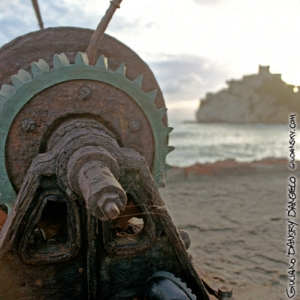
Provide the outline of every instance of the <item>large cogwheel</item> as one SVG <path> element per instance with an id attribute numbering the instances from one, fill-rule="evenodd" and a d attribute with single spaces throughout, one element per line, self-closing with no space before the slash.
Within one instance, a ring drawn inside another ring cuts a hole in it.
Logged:
<path id="1" fill-rule="evenodd" d="M 32 160 L 36 155 L 45 151 L 45 142 L 53 130 L 64 120 L 78 116 L 82 116 L 95 119 L 103 123 L 116 134 L 119 143 L 124 147 L 133 148 L 144 156 L 152 172 L 155 181 L 159 188 L 163 186 L 163 173 L 170 168 L 165 162 L 166 155 L 174 149 L 167 145 L 168 136 L 172 128 L 163 126 L 162 119 L 166 113 L 166 108 L 157 109 L 154 103 L 157 92 L 153 91 L 147 94 L 141 89 L 142 81 L 142 74 L 132 81 L 126 78 L 124 62 L 114 71 L 108 70 L 107 57 L 101 56 L 95 65 L 89 65 L 86 54 L 79 52 L 75 59 L 75 63 L 71 64 L 65 54 L 55 55 L 53 61 L 53 69 L 42 59 L 31 64 L 31 73 L 21 69 L 17 75 L 12 76 L 13 86 L 4 84 L 1 89 L 0 96 L 0 202 L 10 206 L 14 200 Z"/>

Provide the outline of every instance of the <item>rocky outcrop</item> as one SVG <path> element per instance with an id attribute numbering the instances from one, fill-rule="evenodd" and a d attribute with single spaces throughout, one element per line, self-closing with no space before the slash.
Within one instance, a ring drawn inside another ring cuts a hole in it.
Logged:
<path id="1" fill-rule="evenodd" d="M 207 93 L 205 99 L 201 99 L 199 108 L 196 114 L 197 122 L 218 122 L 241 123 L 287 123 L 289 114 L 294 113 L 300 113 L 300 89 L 286 83 L 281 78 L 281 74 L 272 74 L 269 70 L 269 66 L 259 66 L 259 70 L 258 74 L 244 76 L 241 80 L 235 80 L 227 81 L 228 88 L 215 93 Z"/>

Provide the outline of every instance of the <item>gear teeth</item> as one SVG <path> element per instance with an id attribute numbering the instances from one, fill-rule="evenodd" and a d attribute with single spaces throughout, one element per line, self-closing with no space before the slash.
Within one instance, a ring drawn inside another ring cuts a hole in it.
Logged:
<path id="1" fill-rule="evenodd" d="M 50 68 L 48 64 L 45 60 L 41 59 L 40 58 L 38 62 L 33 62 L 31 65 L 31 69 L 33 76 L 34 77 L 35 77 L 41 74 L 48 73 L 50 70 Z"/>
<path id="2" fill-rule="evenodd" d="M 107 71 L 108 65 L 108 61 L 107 57 L 106 57 L 103 55 L 101 55 L 97 62 L 95 66 L 102 68 L 105 68 Z"/>
<path id="3" fill-rule="evenodd" d="M 172 132 L 174 128 L 172 127 L 165 127 L 164 131 L 165 131 L 166 136 L 167 136 Z"/>
<path id="4" fill-rule="evenodd" d="M 32 95 L 37 93 L 37 86 L 43 82 L 43 88 L 48 88 L 54 83 L 58 83 L 62 80 L 67 80 L 65 74 L 72 74 L 73 78 L 77 78 L 77 72 L 80 79 L 85 76 L 77 70 L 86 70 L 89 74 L 93 74 L 92 78 L 100 82 L 103 82 L 125 91 L 143 110 L 150 123 L 154 135 L 155 149 L 155 155 L 152 173 L 158 187 L 164 187 L 163 176 L 164 171 L 170 168 L 165 162 L 167 154 L 173 150 L 173 147 L 167 147 L 167 140 L 168 134 L 172 131 L 172 127 L 165 127 L 162 122 L 167 110 L 165 107 L 158 110 L 154 103 L 157 96 L 157 89 L 147 94 L 142 90 L 143 75 L 139 75 L 132 81 L 125 77 L 126 67 L 124 62 L 114 71 L 108 70 L 108 59 L 102 54 L 94 66 L 89 65 L 88 59 L 85 53 L 77 53 L 74 64 L 71 64 L 65 53 L 53 55 L 53 68 L 43 59 L 31 63 L 31 74 L 24 70 L 20 70 L 17 74 L 12 76 L 13 85 L 9 85 L 5 84 L 0 87 L 0 113 L 4 116 L 10 113 L 10 107 L 5 103 L 9 104 L 10 100 L 15 101 L 17 97 L 22 97 L 22 103 L 16 101 L 13 114 L 22 108 L 22 106 L 31 99 Z M 3 184 L 0 187 L 0 193 L 5 193 L 9 202 L 13 202 L 15 198 L 15 193 L 11 184 L 5 168 L 5 162 L 2 161 L 0 156 L 0 174 L 4 174 L 0 180 Z M 8 135 L 8 127 L 0 121 L 0 154 L 5 152 L 4 147 L 4 143 L 1 143 Z M 74 68 L 74 72 L 72 73 L 72 68 Z M 43 76 L 45 74 L 45 81 Z"/>
<path id="5" fill-rule="evenodd" d="M 6 100 L 14 95 L 16 91 L 15 87 L 11 86 L 12 85 L 3 84 L 0 91 L 0 96 Z"/>
<path id="6" fill-rule="evenodd" d="M 154 101 L 157 95 L 157 90 L 155 90 L 151 91 L 151 92 L 147 94 L 147 96 L 154 104 Z"/>
<path id="7" fill-rule="evenodd" d="M 55 54 L 53 60 L 53 65 L 55 69 L 57 69 L 61 67 L 68 66 L 70 65 L 70 63 L 68 59 L 64 53 L 59 54 L 61 55 Z"/>
<path id="8" fill-rule="evenodd" d="M 143 79 L 143 75 L 142 74 L 140 75 L 133 80 L 132 82 L 137 85 L 137 86 L 141 88 L 142 86 Z"/>
<path id="9" fill-rule="evenodd" d="M 150 280 L 153 278 L 159 278 L 168 279 L 170 280 L 180 288 L 185 294 L 188 298 L 190 300 L 197 300 L 196 296 L 193 294 L 192 290 L 188 287 L 186 283 L 182 281 L 179 277 L 177 277 L 172 273 L 171 273 L 164 271 L 158 271 L 158 272 L 154 274 Z"/>
<path id="10" fill-rule="evenodd" d="M 0 91 L 0 113 L 2 110 L 4 105 L 10 97 L 14 95 L 16 91 L 15 87 L 12 87 L 14 86 L 3 84 Z"/>
<path id="11" fill-rule="evenodd" d="M 168 164 L 165 164 L 164 172 L 165 170 L 165 172 L 173 168 L 172 167 L 172 166 Z"/>
<path id="12" fill-rule="evenodd" d="M 173 150 L 174 152 L 175 147 L 171 146 L 166 146 L 165 150 L 166 154 L 166 155 L 172 152 Z"/>
<path id="13" fill-rule="evenodd" d="M 88 57 L 86 53 L 78 52 L 75 59 L 75 64 L 78 65 L 89 65 L 89 61 Z"/>
<path id="14" fill-rule="evenodd" d="M 162 108 L 158 110 L 159 115 L 162 120 L 163 118 L 166 114 L 167 108 Z"/>
<path id="15" fill-rule="evenodd" d="M 124 77 L 125 77 L 125 73 L 126 69 L 125 63 L 121 63 L 118 68 L 117 68 L 115 72 L 123 76 Z"/>
<path id="16" fill-rule="evenodd" d="M 26 71 L 22 69 L 20 70 L 19 70 L 18 74 L 11 77 L 14 86 L 17 90 L 19 88 L 24 84 L 31 81 L 32 79 L 32 75 Z"/>
<path id="17" fill-rule="evenodd" d="M 190 288 L 188 288 L 187 284 L 181 281 L 183 285 L 184 286 L 185 286 L 187 291 L 189 292 L 189 296 L 191 300 L 197 300 L 196 296 L 195 296 Z"/>

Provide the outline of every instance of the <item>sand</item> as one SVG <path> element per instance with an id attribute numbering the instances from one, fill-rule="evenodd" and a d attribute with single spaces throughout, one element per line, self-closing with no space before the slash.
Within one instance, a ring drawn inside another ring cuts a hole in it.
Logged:
<path id="1" fill-rule="evenodd" d="M 289 299 L 285 293 L 288 286 L 288 273 L 289 261 L 287 257 L 287 221 L 288 183 L 290 177 L 294 175 L 300 187 L 300 162 L 298 162 L 298 169 L 294 171 L 288 169 L 287 160 L 268 160 L 251 163 L 237 163 L 233 161 L 227 161 L 214 164 L 197 165 L 187 168 L 179 168 L 175 167 L 166 174 L 166 188 L 160 190 L 162 196 L 167 205 L 175 224 L 181 229 L 187 231 L 190 236 L 191 244 L 189 251 L 193 258 L 194 264 L 211 277 L 217 285 L 221 286 L 225 285 L 232 288 L 235 300 L 266 299 L 278 300 Z M 300 292 L 300 265 L 298 257 L 297 270 L 298 288 Z M 299 237 L 296 250 L 300 253 Z M 291 299 L 300 299 L 299 294 Z M 297 235 L 300 229 L 296 227 Z"/>
<path id="2" fill-rule="evenodd" d="M 290 299 L 286 296 L 288 265 L 286 240 L 287 232 L 287 218 L 286 214 L 288 182 L 290 176 L 295 176 L 300 181 L 300 161 L 298 170 L 290 171 L 286 160 L 270 160 L 253 163 L 238 163 L 231 161 L 213 164 L 199 165 L 188 168 L 173 168 L 167 175 L 166 180 L 167 184 L 166 188 L 160 190 L 176 225 L 189 233 L 191 240 L 191 246 L 189 251 L 192 255 L 195 264 L 214 279 L 218 285 L 226 285 L 232 287 L 235 299 L 251 300 L 256 299 Z M 298 288 L 300 292 L 299 280 L 300 276 L 298 271 Z M 300 271 L 299 262 L 296 268 Z M 292 299 L 300 299 L 299 295 L 297 296 Z M 300 251 L 298 238 L 298 252 Z"/>

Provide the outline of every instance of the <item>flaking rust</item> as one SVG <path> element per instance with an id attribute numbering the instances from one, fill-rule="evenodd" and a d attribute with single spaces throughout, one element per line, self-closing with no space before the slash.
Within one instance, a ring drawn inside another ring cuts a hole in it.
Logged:
<path id="1" fill-rule="evenodd" d="M 167 126 L 166 109 L 161 91 L 149 67 L 131 49 L 103 33 L 113 13 L 121 2 L 114 0 L 94 34 L 90 31 L 77 28 L 52 28 L 23 36 L 1 48 L 0 55 L 1 76 L 0 107 L 1 128 L 0 133 L 0 224 L 1 228 L 0 243 L 0 299 L 133 299 L 137 300 L 170 299 L 232 299 L 232 291 L 225 287 L 215 288 L 207 277 L 195 269 L 187 251 L 190 241 L 187 233 L 179 231 L 173 222 L 157 189 L 164 185 L 164 172 L 170 167 L 165 163 L 166 155 L 174 148 L 167 145 L 168 135 L 172 129 Z M 15 69 L 15 65 L 21 66 L 19 71 Z M 87 35 L 92 40 L 88 45 Z M 18 63 L 10 65 L 11 60 Z"/>

